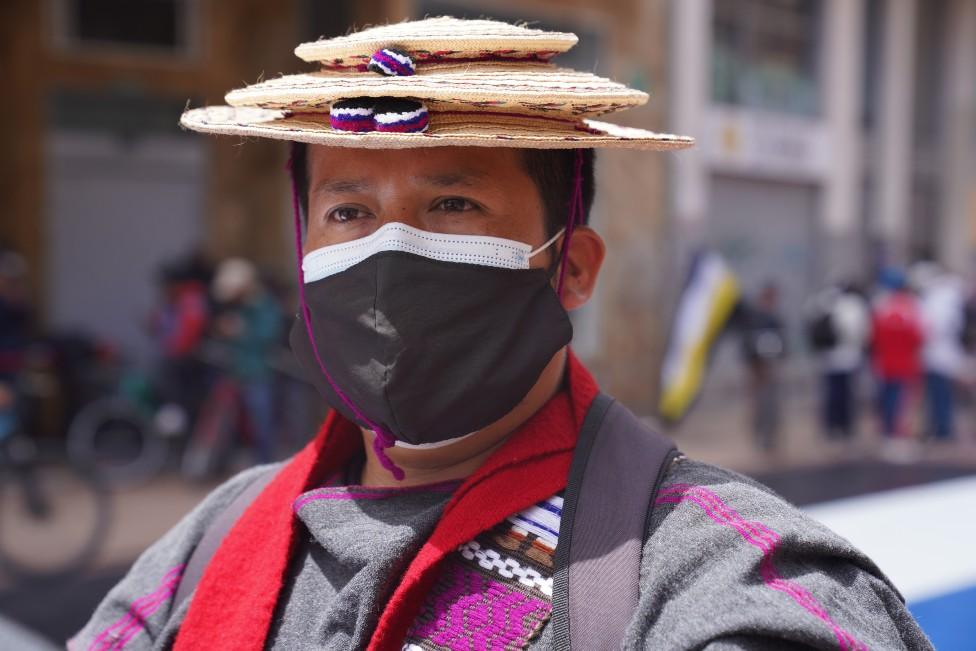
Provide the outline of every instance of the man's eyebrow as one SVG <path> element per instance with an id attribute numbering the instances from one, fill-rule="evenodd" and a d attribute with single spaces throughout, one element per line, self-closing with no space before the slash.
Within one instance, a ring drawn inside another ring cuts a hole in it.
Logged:
<path id="1" fill-rule="evenodd" d="M 441 188 L 461 186 L 471 187 L 480 184 L 486 178 L 487 174 L 481 172 L 467 171 L 455 171 L 444 173 L 425 175 L 420 178 L 426 184 Z"/>
<path id="2" fill-rule="evenodd" d="M 313 187 L 312 193 L 330 193 L 334 194 L 347 193 L 359 193 L 364 192 L 372 188 L 374 184 L 368 179 L 337 179 L 331 180 L 321 181 Z"/>

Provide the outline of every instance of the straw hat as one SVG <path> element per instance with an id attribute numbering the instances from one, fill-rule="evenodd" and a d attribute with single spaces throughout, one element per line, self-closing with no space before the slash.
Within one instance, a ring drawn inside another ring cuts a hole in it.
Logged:
<path id="1" fill-rule="evenodd" d="M 557 67 L 550 59 L 574 46 L 578 38 L 571 33 L 551 32 L 490 20 L 466 20 L 444 17 L 374 27 L 342 37 L 301 44 L 295 51 L 300 58 L 319 65 L 319 71 L 280 77 L 235 90 L 226 95 L 227 105 L 186 110 L 180 121 L 185 128 L 206 133 L 263 137 L 327 145 L 367 148 L 401 148 L 453 145 L 546 148 L 616 147 L 664 150 L 690 147 L 694 139 L 605 123 L 592 118 L 646 103 L 647 94 L 595 75 Z"/>

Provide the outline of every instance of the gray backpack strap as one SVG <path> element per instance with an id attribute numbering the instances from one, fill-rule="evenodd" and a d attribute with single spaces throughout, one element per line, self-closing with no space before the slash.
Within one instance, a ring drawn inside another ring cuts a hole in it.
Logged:
<path id="1" fill-rule="evenodd" d="M 277 474 L 277 468 L 264 473 L 242 490 L 234 500 L 209 524 L 197 546 L 193 550 L 185 566 L 173 603 L 175 612 L 193 592 L 200 580 L 209 562 L 230 530 L 248 507 Z"/>
<path id="2" fill-rule="evenodd" d="M 593 402 L 584 420 L 572 461 L 562 512 L 559 537 L 555 554 L 552 621 L 554 649 L 588 651 L 620 648 L 628 625 L 638 605 L 641 553 L 650 515 L 658 488 L 677 451 L 670 439 L 651 430 L 623 406 L 601 392 Z"/>

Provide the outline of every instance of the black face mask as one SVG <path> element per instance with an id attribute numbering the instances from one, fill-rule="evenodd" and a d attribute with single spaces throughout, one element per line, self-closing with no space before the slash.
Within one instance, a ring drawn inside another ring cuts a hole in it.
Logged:
<path id="1" fill-rule="evenodd" d="M 463 436 L 490 425 L 515 408 L 533 386 L 555 353 L 572 340 L 572 327 L 544 269 L 513 269 L 440 261 L 399 251 L 385 251 L 374 255 L 341 272 L 305 285 L 305 293 L 315 345 L 314 350 L 300 314 L 289 338 L 294 352 L 325 400 L 346 417 L 365 427 L 381 426 L 396 439 L 413 445 L 438 443 Z M 316 359 L 316 348 L 321 364 L 354 408 L 336 392 Z"/>

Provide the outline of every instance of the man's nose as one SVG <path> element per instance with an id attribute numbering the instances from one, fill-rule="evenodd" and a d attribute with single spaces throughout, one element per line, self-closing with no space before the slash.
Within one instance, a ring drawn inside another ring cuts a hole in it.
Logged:
<path id="1" fill-rule="evenodd" d="M 381 213 L 377 215 L 378 219 L 377 228 L 385 225 L 389 223 L 401 223 L 422 230 L 430 230 L 430 225 L 424 217 L 427 211 L 421 211 L 415 203 L 406 201 L 396 201 L 391 204 L 384 205 Z"/>

